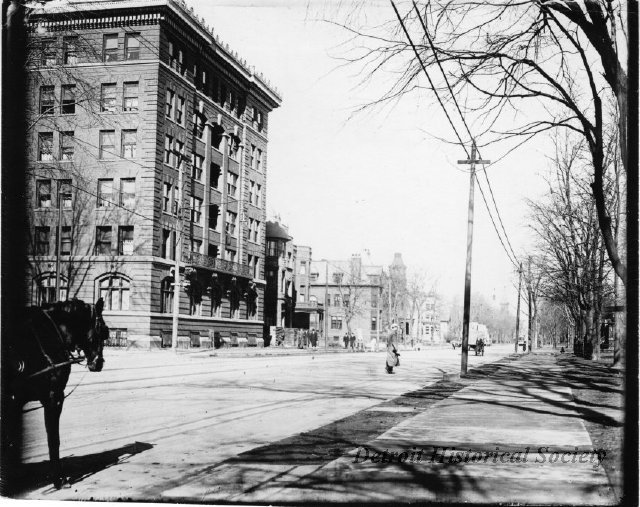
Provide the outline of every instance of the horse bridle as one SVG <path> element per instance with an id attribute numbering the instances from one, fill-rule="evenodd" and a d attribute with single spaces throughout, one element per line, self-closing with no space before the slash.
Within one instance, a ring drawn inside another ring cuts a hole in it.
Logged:
<path id="1" fill-rule="evenodd" d="M 55 322 L 47 311 L 41 308 L 42 313 L 46 316 L 48 320 L 55 330 L 61 344 L 68 355 L 68 360 L 60 363 L 55 363 L 45 351 L 41 341 L 39 335 L 33 327 L 33 325 L 31 325 L 34 336 L 42 353 L 50 365 L 32 374 L 27 378 L 31 378 L 59 368 L 72 364 L 78 364 L 87 359 L 84 355 L 74 355 L 72 351 L 67 348 L 65 341 L 60 332 L 59 326 Z M 97 321 L 97 318 L 94 318 L 95 312 L 95 307 L 92 311 L 92 320 Z M 76 350 L 78 350 L 78 346 L 76 344 Z"/>

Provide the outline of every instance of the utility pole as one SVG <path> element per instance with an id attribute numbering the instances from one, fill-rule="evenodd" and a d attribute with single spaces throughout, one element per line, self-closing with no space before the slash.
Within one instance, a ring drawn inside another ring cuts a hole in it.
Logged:
<path id="1" fill-rule="evenodd" d="M 516 325 L 515 348 L 515 352 L 518 353 L 519 330 L 520 322 L 520 301 L 522 278 L 522 263 L 520 263 L 519 270 L 518 269 L 519 277 L 518 293 L 517 306 Z"/>
<path id="2" fill-rule="evenodd" d="M 463 329 L 461 363 L 461 374 L 465 375 L 467 372 L 470 311 L 471 275 L 472 257 L 473 228 L 474 212 L 474 195 L 475 167 L 476 163 L 481 164 L 490 164 L 489 160 L 476 159 L 477 150 L 475 140 L 472 140 L 472 147 L 470 159 L 462 160 L 458 160 L 458 164 L 470 164 L 470 170 L 469 204 L 468 213 L 467 248 L 464 299 L 463 322 Z"/>
<path id="3" fill-rule="evenodd" d="M 174 148 L 173 152 L 177 162 L 176 167 L 178 174 L 178 204 L 176 212 L 175 229 L 176 238 L 175 245 L 174 280 L 173 305 L 172 326 L 172 349 L 177 352 L 179 316 L 180 296 L 180 263 L 182 255 L 183 213 L 184 204 L 183 187 L 183 172 L 182 168 L 183 154 Z"/>
<path id="4" fill-rule="evenodd" d="M 325 296 L 324 294 L 325 306 L 324 333 L 325 351 L 328 347 L 328 328 L 329 310 L 328 287 L 328 262 L 325 258 Z"/>

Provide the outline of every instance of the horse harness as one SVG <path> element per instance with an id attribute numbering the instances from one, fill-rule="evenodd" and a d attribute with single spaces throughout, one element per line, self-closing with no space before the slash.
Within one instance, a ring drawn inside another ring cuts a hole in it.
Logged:
<path id="1" fill-rule="evenodd" d="M 29 379 L 68 365 L 81 363 L 86 358 L 83 356 L 76 356 L 66 347 L 64 339 L 61 334 L 58 326 L 47 311 L 41 308 L 42 312 L 47 318 L 55 330 L 60 342 L 68 356 L 68 360 L 60 363 L 55 363 L 46 352 L 43 346 L 39 335 L 34 328 L 32 323 L 30 323 L 34 338 L 35 338 L 41 352 L 49 364 L 47 367 L 29 375 L 25 378 Z M 24 368 L 24 363 L 21 362 L 19 369 L 20 370 Z"/>

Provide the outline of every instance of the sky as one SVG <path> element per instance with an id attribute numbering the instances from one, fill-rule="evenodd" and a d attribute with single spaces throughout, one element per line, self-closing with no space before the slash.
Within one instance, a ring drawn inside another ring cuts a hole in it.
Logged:
<path id="1" fill-rule="evenodd" d="M 469 176 L 456 161 L 466 158 L 464 151 L 437 138 L 455 139 L 434 96 L 427 90 L 391 106 L 357 114 L 358 106 L 381 96 L 395 76 L 383 74 L 363 85 L 359 66 L 343 63 L 353 45 L 349 31 L 320 17 L 341 21 L 335 10 L 326 8 L 326 0 L 187 0 L 219 36 L 277 87 L 284 101 L 269 117 L 267 219 L 279 215 L 297 244 L 312 246 L 314 259 L 347 259 L 353 254 L 368 251 L 372 263 L 388 266 L 399 251 L 410 271 L 425 273 L 445 297 L 462 296 L 464 288 L 469 188 Z M 500 160 L 487 169 L 495 199 L 512 246 L 518 257 L 526 255 L 531 243 L 525 199 L 540 197 L 545 187 L 541 176 L 547 168 L 546 152 L 548 140 L 541 138 L 509 155 L 483 150 L 482 158 Z M 517 278 L 491 222 L 476 185 L 471 288 L 498 302 L 507 301 L 515 310 Z M 366 2 L 367 21 L 374 25 L 394 17 L 388 2 Z"/>

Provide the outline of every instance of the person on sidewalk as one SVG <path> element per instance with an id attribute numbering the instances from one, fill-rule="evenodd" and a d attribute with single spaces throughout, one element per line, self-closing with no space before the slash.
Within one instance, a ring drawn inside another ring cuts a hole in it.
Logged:
<path id="1" fill-rule="evenodd" d="M 387 341 L 386 370 L 387 374 L 393 374 L 393 368 L 399 366 L 399 354 L 395 346 L 395 341 L 398 329 L 397 324 L 392 324 L 388 334 Z"/>

